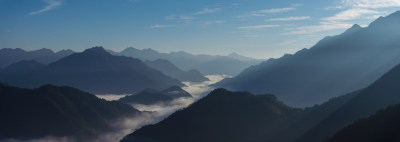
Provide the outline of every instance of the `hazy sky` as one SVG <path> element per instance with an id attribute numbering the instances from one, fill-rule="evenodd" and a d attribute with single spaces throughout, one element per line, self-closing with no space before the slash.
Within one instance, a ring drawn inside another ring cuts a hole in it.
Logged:
<path id="1" fill-rule="evenodd" d="M 185 51 L 196 54 L 201 53 L 225 55 L 234 52 L 258 58 L 280 57 L 285 53 L 292 53 L 302 48 L 309 48 L 325 36 L 339 34 L 355 23 L 365 26 L 376 18 L 400 10 L 400 0 L 0 0 L 0 48 L 22 48 L 28 50 L 47 48 L 57 51 L 63 49 L 70 49 L 78 51 L 95 46 L 101 46 L 118 51 L 130 46 L 138 48 L 152 48 L 162 52 L 177 51 Z"/>

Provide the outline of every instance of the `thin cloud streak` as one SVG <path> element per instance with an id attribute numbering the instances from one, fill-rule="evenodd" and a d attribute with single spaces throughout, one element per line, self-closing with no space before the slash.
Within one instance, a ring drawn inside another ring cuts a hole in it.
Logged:
<path id="1" fill-rule="evenodd" d="M 398 0 L 342 0 L 339 6 L 334 6 L 344 10 L 339 11 L 340 12 L 330 17 L 321 18 L 321 20 L 328 21 L 332 21 L 337 22 L 353 20 L 362 19 L 370 19 L 381 16 L 387 14 L 387 11 L 383 11 L 379 9 L 384 8 L 400 7 L 400 1 Z"/>
<path id="2" fill-rule="evenodd" d="M 357 19 L 364 18 L 366 18 L 372 15 L 380 14 L 381 12 L 374 10 L 365 9 L 355 8 L 356 9 L 351 9 L 345 10 L 336 14 L 335 15 L 330 17 L 322 18 L 322 20 L 329 21 L 345 21 Z"/>
<path id="3" fill-rule="evenodd" d="M 169 15 L 164 18 L 166 20 L 184 20 L 184 21 L 196 19 L 195 18 L 194 16 L 208 14 L 215 13 L 221 11 L 221 8 L 205 8 L 201 10 L 193 13 L 182 15 Z"/>
<path id="4" fill-rule="evenodd" d="M 152 29 L 156 29 L 165 28 L 176 27 L 176 25 L 162 25 L 156 24 L 154 25 L 153 25 L 146 27 Z"/>
<path id="5" fill-rule="evenodd" d="M 400 0 L 342 0 L 340 4 L 336 6 L 329 8 L 325 8 L 325 10 L 337 9 L 341 11 L 331 16 L 325 17 L 320 19 L 319 25 L 315 25 L 298 27 L 289 29 L 291 31 L 282 35 L 306 34 L 311 34 L 323 31 L 333 30 L 340 29 L 345 29 L 350 27 L 355 23 L 349 23 L 355 20 L 364 19 L 374 19 L 380 16 L 386 15 L 388 12 L 381 9 L 386 8 L 400 7 Z"/>
<path id="6" fill-rule="evenodd" d="M 286 7 L 284 8 L 280 8 L 266 9 L 254 11 L 249 12 L 249 13 L 237 16 L 236 17 L 236 18 L 244 20 L 245 19 L 249 17 L 260 17 L 268 15 L 266 14 L 282 13 L 288 12 L 297 9 L 293 7 Z M 300 4 L 299 6 L 301 6 Z"/>
<path id="7" fill-rule="evenodd" d="M 337 23 L 321 22 L 320 25 L 304 26 L 293 28 L 286 29 L 290 31 L 291 32 L 283 33 L 283 35 L 291 35 L 308 34 L 312 34 L 324 31 L 334 30 L 339 29 L 344 29 L 349 28 L 353 25 L 352 24 L 344 23 Z"/>
<path id="8" fill-rule="evenodd" d="M 238 29 L 248 30 L 261 29 L 270 28 L 279 27 L 279 25 L 255 25 L 253 26 L 248 26 L 238 27 Z"/>
<path id="9" fill-rule="evenodd" d="M 384 8 L 396 7 L 400 7 L 400 1 L 398 0 L 342 0 L 342 4 L 345 6 L 349 7 L 362 8 L 367 8 L 371 9 Z"/>
<path id="10" fill-rule="evenodd" d="M 280 8 L 270 9 L 260 10 L 256 12 L 258 13 L 282 13 L 294 10 L 296 8 L 288 7 L 286 8 Z"/>
<path id="11" fill-rule="evenodd" d="M 276 18 L 267 19 L 266 21 L 295 21 L 304 20 L 311 19 L 311 17 L 309 16 L 303 16 L 299 17 L 290 17 Z"/>
<path id="12" fill-rule="evenodd" d="M 49 0 L 42 0 L 49 5 L 47 5 L 47 6 L 39 10 L 35 11 L 29 13 L 29 15 L 35 15 L 43 13 L 54 9 L 60 6 L 62 3 L 61 1 Z"/>
<path id="13" fill-rule="evenodd" d="M 195 15 L 208 14 L 217 12 L 221 10 L 221 8 L 204 8 L 203 10 L 193 13 L 193 15 Z"/>

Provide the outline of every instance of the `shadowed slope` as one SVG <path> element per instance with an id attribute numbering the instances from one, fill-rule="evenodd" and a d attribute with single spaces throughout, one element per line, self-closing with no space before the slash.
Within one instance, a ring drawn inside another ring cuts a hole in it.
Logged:
<path id="1" fill-rule="evenodd" d="M 47 85 L 34 89 L 26 89 L 7 86 L 0 83 L 0 114 L 3 114 L 0 118 L 0 138 L 30 139 L 48 136 L 71 136 L 80 137 L 81 140 L 91 137 L 99 133 L 112 131 L 111 123 L 121 118 L 130 117 L 135 116 L 141 112 L 128 105 L 113 101 L 108 101 L 98 98 L 92 94 L 86 93 L 74 88 L 68 87 L 60 87 L 51 85 Z"/>
<path id="2" fill-rule="evenodd" d="M 302 107 L 324 102 L 330 98 L 366 87 L 376 80 L 382 75 L 400 62 L 400 39 L 400 31 L 398 27 L 400 24 L 400 12 L 396 12 L 386 17 L 382 17 L 373 22 L 367 28 L 360 28 L 357 24 L 339 36 L 327 37 L 318 42 L 317 44 L 309 49 L 304 49 L 299 51 L 293 55 L 286 55 L 278 59 L 271 59 L 260 64 L 246 69 L 236 77 L 225 79 L 215 85 L 219 87 L 223 87 L 234 90 L 241 90 L 250 91 L 256 93 L 265 93 L 267 92 L 279 95 L 277 97 L 289 105 Z"/>

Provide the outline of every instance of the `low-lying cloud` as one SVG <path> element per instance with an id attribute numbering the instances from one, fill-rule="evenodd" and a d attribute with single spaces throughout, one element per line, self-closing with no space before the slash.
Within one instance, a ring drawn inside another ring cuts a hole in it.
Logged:
<path id="1" fill-rule="evenodd" d="M 133 117 L 126 118 L 122 118 L 114 121 L 111 125 L 115 131 L 104 133 L 100 133 L 97 137 L 87 140 L 83 140 L 86 142 L 116 142 L 121 140 L 125 136 L 133 132 L 141 127 L 145 125 L 152 124 L 156 123 L 167 117 L 171 114 L 180 109 L 182 109 L 188 106 L 197 100 L 203 97 L 213 90 L 213 88 L 209 86 L 225 78 L 230 77 L 225 75 L 207 75 L 208 81 L 200 83 L 182 82 L 187 86 L 182 88 L 183 89 L 191 94 L 194 98 L 179 98 L 169 102 L 164 102 L 151 105 L 132 104 L 132 106 L 141 111 L 141 114 Z M 48 136 L 43 138 L 24 141 L 23 142 L 67 142 L 84 141 L 80 139 L 73 136 L 69 137 L 60 137 Z M 115 95 L 110 94 L 106 95 L 96 95 L 97 97 L 108 100 L 117 100 L 122 97 L 126 96 L 126 94 L 120 95 Z M 8 139 L 3 142 L 21 142 L 23 140 L 12 139 Z"/>
<path id="2" fill-rule="evenodd" d="M 118 100 L 121 98 L 126 96 L 130 94 L 105 94 L 103 95 L 95 95 L 99 98 L 104 99 L 109 101 Z"/>

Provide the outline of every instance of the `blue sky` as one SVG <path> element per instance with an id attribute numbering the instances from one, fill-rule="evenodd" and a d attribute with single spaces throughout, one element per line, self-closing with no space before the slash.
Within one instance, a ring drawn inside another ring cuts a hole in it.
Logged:
<path id="1" fill-rule="evenodd" d="M 356 23 L 362 26 L 366 26 L 376 18 L 400 10 L 400 0 L 273 0 L 127 0 L 0 0 L 0 48 L 20 48 L 28 50 L 47 48 L 57 51 L 63 49 L 71 49 L 78 52 L 96 45 L 119 51 L 127 47 L 150 48 L 163 52 L 182 51 L 198 54 L 202 53 L 216 55 L 225 55 L 234 52 L 248 56 L 259 58 L 279 57 L 286 53 L 292 53 L 303 48 L 309 48 L 325 36 L 339 34 Z"/>

